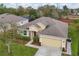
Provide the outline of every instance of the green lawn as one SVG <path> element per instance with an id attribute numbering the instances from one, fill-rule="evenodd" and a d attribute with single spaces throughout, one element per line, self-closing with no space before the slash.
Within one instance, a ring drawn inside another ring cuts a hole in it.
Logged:
<path id="1" fill-rule="evenodd" d="M 12 54 L 12 56 L 33 56 L 37 51 L 37 49 L 35 48 L 25 46 L 15 43 L 14 42 L 11 46 Z M 0 41 L 0 56 L 7 56 L 8 54 L 7 53 L 7 49 L 3 43 L 3 42 Z"/>
<path id="2" fill-rule="evenodd" d="M 2 43 L 0 39 L 0 56 L 5 56 L 6 55 L 7 57 L 7 50 L 4 44 L 3 45 L 3 41 Z"/>
<path id="3" fill-rule="evenodd" d="M 28 47 L 21 45 L 17 44 L 13 44 L 12 49 L 12 51 L 13 55 L 18 56 L 32 56 L 36 53 L 37 49 L 36 48 Z"/>
<path id="4" fill-rule="evenodd" d="M 71 44 L 72 54 L 73 56 L 77 56 L 78 55 L 78 51 L 79 47 L 78 49 L 79 36 L 79 29 L 78 31 L 77 26 L 79 26 L 79 20 L 72 22 L 69 26 L 69 37 L 73 38 L 72 39 L 72 46 Z"/>

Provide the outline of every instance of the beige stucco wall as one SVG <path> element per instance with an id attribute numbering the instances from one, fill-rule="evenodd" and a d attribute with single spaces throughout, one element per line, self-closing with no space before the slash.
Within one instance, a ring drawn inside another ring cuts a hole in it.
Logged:
<path id="1" fill-rule="evenodd" d="M 38 27 L 34 25 L 31 25 L 29 28 L 30 31 L 36 31 L 37 32 L 42 30 L 45 29 L 46 26 L 40 23 L 36 23 L 40 26 Z"/>
<path id="2" fill-rule="evenodd" d="M 44 45 L 52 47 L 66 47 L 66 39 L 64 38 L 57 37 L 53 36 L 43 35 L 38 36 L 40 37 L 40 41 L 42 45 Z"/>
<path id="3" fill-rule="evenodd" d="M 29 31 L 34 31 L 38 32 L 40 30 L 33 25 L 29 27 Z"/>

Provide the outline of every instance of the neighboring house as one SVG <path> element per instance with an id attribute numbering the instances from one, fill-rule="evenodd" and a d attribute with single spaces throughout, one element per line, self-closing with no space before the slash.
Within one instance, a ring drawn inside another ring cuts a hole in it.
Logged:
<path id="1" fill-rule="evenodd" d="M 34 36 L 38 35 L 40 43 L 41 42 L 41 45 L 49 46 L 49 47 L 65 48 L 66 49 L 66 46 L 67 44 L 66 44 L 67 43 L 67 38 L 68 38 L 68 24 L 55 19 L 53 19 L 49 17 L 42 17 L 35 20 L 34 21 L 32 21 L 20 27 L 20 30 L 22 30 L 22 31 L 19 32 L 23 33 L 24 35 L 29 36 L 31 37 L 31 40 L 33 40 L 33 38 Z M 24 29 L 22 30 L 22 29 Z M 23 30 L 24 30 L 24 31 Z M 23 31 L 23 32 L 22 32 Z"/>
<path id="2" fill-rule="evenodd" d="M 79 16 L 77 15 L 68 15 L 67 17 L 72 20 L 79 19 Z"/>
<path id="3" fill-rule="evenodd" d="M 77 10 L 73 10 L 73 13 L 71 15 L 79 16 L 79 12 Z"/>
<path id="4" fill-rule="evenodd" d="M 21 26 L 27 23 L 28 23 L 28 21 L 29 19 L 19 16 L 13 15 L 14 14 L 5 13 L 3 14 L 1 14 L 0 17 L 0 23 L 4 23 L 7 27 L 7 29 L 11 29 L 11 27 L 10 23 L 15 24 L 17 25 L 15 26 Z M 0 32 L 4 30 L 0 29 Z M 0 26 L 0 28 L 1 28 L 1 27 Z"/>

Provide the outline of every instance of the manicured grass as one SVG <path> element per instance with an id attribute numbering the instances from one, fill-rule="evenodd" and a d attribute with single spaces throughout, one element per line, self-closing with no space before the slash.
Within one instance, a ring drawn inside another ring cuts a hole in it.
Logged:
<path id="1" fill-rule="evenodd" d="M 24 46 L 19 44 L 15 44 L 15 42 L 12 47 L 12 54 L 15 56 L 32 56 L 36 53 L 37 49 L 35 48 Z"/>
<path id="2" fill-rule="evenodd" d="M 0 41 L 0 56 L 7 56 L 8 54 L 7 55 L 7 50 L 5 46 L 1 40 Z"/>
<path id="3" fill-rule="evenodd" d="M 78 48 L 79 36 L 79 32 L 77 28 L 78 25 L 79 27 L 79 22 L 77 21 L 78 22 L 74 22 L 69 25 L 69 37 L 73 38 L 72 39 L 72 43 L 71 48 L 73 57 L 74 56 L 78 56 L 78 52 L 79 48 Z"/>
<path id="4" fill-rule="evenodd" d="M 35 54 L 37 51 L 37 49 L 35 48 L 24 46 L 16 43 L 12 43 L 11 47 L 12 55 L 13 56 L 31 56 L 35 55 Z M 7 56 L 8 54 L 7 53 L 7 49 L 5 45 L 4 46 L 3 42 L 0 41 L 0 56 Z"/>

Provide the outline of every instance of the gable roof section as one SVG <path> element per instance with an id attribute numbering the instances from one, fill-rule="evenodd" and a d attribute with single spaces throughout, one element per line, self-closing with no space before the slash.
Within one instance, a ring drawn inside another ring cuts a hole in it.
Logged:
<path id="1" fill-rule="evenodd" d="M 24 20 L 25 20 L 27 19 L 19 16 L 17 16 L 12 14 L 6 13 L 5 14 L 1 14 L 0 17 L 0 22 L 13 22 L 11 23 L 16 22 L 18 22 Z"/>
<path id="2" fill-rule="evenodd" d="M 39 22 L 45 25 L 48 25 L 45 29 L 37 33 L 40 34 L 48 35 L 60 37 L 67 38 L 68 30 L 68 24 L 55 19 L 53 19 L 49 17 L 42 17 L 40 18 L 39 18 L 31 22 L 27 23 L 27 24 L 22 26 L 22 27 L 26 27 L 27 28 L 32 25 L 34 25 Z"/>

